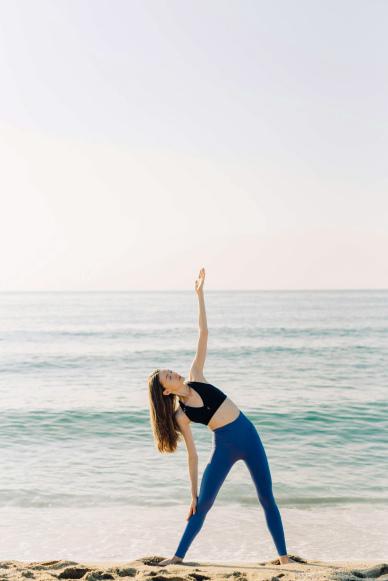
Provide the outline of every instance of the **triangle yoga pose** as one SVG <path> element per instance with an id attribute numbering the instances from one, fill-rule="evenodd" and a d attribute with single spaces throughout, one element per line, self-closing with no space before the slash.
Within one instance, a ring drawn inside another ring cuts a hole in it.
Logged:
<path id="1" fill-rule="evenodd" d="M 287 554 L 285 538 L 281 516 L 272 489 L 272 482 L 269 464 L 259 433 L 252 422 L 221 389 L 207 382 L 203 374 L 203 368 L 206 355 L 208 333 L 206 319 L 203 290 L 205 271 L 201 268 L 195 287 L 199 301 L 199 338 L 196 356 L 190 370 L 190 380 L 186 381 L 184 377 L 169 369 L 156 369 L 148 376 L 150 415 L 154 438 L 159 452 L 174 452 L 182 435 L 187 446 L 192 484 L 192 501 L 187 523 L 177 546 L 174 556 L 157 564 L 164 566 L 182 561 L 194 539 L 201 529 L 207 514 L 213 505 L 223 483 L 234 463 L 241 459 L 245 462 L 253 481 L 259 502 L 264 510 L 267 525 L 282 564 L 292 562 Z M 214 443 L 212 455 L 202 475 L 199 492 L 197 492 L 197 455 L 190 425 L 190 421 L 205 424 L 213 433 Z"/>

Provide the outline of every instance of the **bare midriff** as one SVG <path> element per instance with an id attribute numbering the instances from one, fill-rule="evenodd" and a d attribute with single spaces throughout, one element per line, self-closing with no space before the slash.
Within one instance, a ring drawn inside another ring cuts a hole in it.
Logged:
<path id="1" fill-rule="evenodd" d="M 239 416 L 240 410 L 228 396 L 222 403 L 220 407 L 216 411 L 207 425 L 211 430 L 221 427 L 233 421 Z"/>

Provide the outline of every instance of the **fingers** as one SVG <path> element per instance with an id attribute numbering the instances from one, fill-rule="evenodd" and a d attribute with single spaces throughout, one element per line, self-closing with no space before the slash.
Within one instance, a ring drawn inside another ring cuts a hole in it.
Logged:
<path id="1" fill-rule="evenodd" d="M 189 519 L 192 515 L 196 513 L 196 502 L 194 507 L 194 505 L 191 506 L 187 517 L 186 520 L 190 520 Z"/>
<path id="2" fill-rule="evenodd" d="M 205 278 L 205 271 L 204 267 L 202 267 L 199 272 L 198 278 L 195 281 L 195 288 L 196 290 L 200 290 L 202 288 Z"/>

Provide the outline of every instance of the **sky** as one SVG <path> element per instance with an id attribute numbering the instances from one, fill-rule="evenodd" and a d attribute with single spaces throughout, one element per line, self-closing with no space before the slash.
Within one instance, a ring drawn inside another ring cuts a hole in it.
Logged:
<path id="1" fill-rule="evenodd" d="M 384 0 L 253 0 L 66 0 L 0 0 L 0 291 L 192 290 L 200 268 L 206 269 L 205 290 L 388 288 L 388 37 L 386 30 L 388 3 Z"/>

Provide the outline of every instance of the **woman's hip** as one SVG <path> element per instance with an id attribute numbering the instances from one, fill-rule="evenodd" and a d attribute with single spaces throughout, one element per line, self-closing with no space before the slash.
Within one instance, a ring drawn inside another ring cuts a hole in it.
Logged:
<path id="1" fill-rule="evenodd" d="M 239 447 L 242 446 L 253 438 L 260 438 L 255 426 L 249 418 L 240 410 L 240 412 L 237 418 L 231 422 L 214 430 L 213 429 L 215 446 L 224 444 L 229 445 L 235 445 Z"/>

